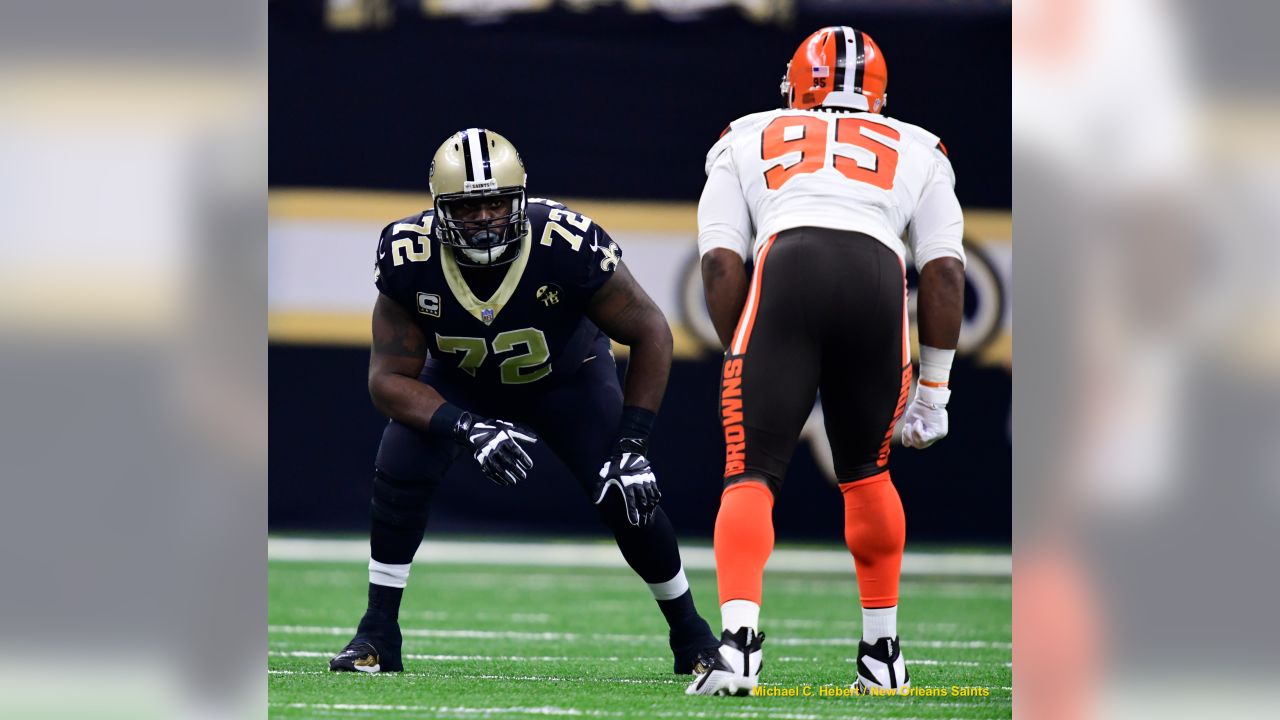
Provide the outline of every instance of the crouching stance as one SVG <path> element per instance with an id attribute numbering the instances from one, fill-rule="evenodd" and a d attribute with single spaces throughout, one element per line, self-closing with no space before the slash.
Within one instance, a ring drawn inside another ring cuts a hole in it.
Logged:
<path id="1" fill-rule="evenodd" d="M 649 587 L 669 626 L 675 673 L 691 673 L 697 654 L 717 644 L 707 624 L 699 617 L 682 566 L 675 534 L 661 507 L 655 475 L 647 459 L 649 433 L 666 387 L 673 343 L 665 318 L 622 263 L 620 247 L 594 221 L 555 202 L 526 197 L 524 167 L 513 145 L 495 132 L 472 128 L 453 135 L 436 151 L 431 170 L 433 208 L 388 224 L 379 243 L 374 280 L 380 292 L 374 308 L 369 387 L 374 404 L 389 417 L 374 467 L 368 607 L 350 644 L 329 663 L 334 671 L 386 672 L 403 670 L 398 611 L 412 560 L 425 532 L 433 495 L 454 461 L 464 454 L 498 485 L 512 485 L 536 476 L 528 447 L 544 442 L 569 468 L 613 534 L 626 561 Z M 620 385 L 609 339 L 631 347 L 625 389 Z"/>

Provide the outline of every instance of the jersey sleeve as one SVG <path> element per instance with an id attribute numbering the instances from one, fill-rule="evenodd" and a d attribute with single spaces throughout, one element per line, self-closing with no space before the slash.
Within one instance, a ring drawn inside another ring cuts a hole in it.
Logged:
<path id="1" fill-rule="evenodd" d="M 713 249 L 722 248 L 733 251 L 745 260 L 748 254 L 753 231 L 749 208 L 741 186 L 732 152 L 722 152 L 708 168 L 708 177 L 698 204 L 698 246 L 700 256 L 704 256 Z"/>
<path id="2" fill-rule="evenodd" d="M 716 162 L 729 153 L 731 146 L 745 133 L 749 133 L 763 125 L 765 121 L 776 115 L 777 111 L 765 111 L 744 116 L 735 120 L 725 127 L 716 141 L 706 155 L 704 166 L 704 170 L 709 177 Z"/>
<path id="3" fill-rule="evenodd" d="M 380 234 L 375 261 L 374 283 L 379 291 L 409 311 L 414 311 L 415 299 L 412 291 L 409 264 L 404 261 L 413 253 L 422 253 L 423 244 L 430 242 L 424 236 L 430 220 L 423 221 L 428 225 L 419 225 L 416 218 L 407 218 L 386 225 Z"/>
<path id="4" fill-rule="evenodd" d="M 583 262 L 578 266 L 573 280 L 575 289 L 584 299 L 588 299 L 611 278 L 622 260 L 622 249 L 601 226 L 592 222 L 582 248 Z"/>
<path id="5" fill-rule="evenodd" d="M 390 251 L 391 240 L 390 235 L 394 223 L 385 226 L 380 234 L 376 253 L 374 273 L 374 284 L 381 293 L 395 299 L 395 293 L 392 288 L 394 280 L 393 273 L 392 257 Z"/>
<path id="6" fill-rule="evenodd" d="M 572 296 L 584 304 L 611 278 L 622 260 L 622 249 L 601 226 L 594 221 L 558 203 L 540 200 L 553 208 L 551 221 L 566 224 L 561 226 L 582 239 L 574 245 L 556 240 L 550 245 L 553 252 L 554 280 Z M 579 223 L 589 223 L 581 230 Z M 557 212 L 561 213 L 560 217 L 555 217 Z"/>
<path id="7" fill-rule="evenodd" d="M 943 257 L 953 257 L 965 263 L 966 259 L 963 247 L 963 213 L 954 191 L 955 177 L 949 160 L 941 149 L 940 145 L 932 150 L 934 163 L 929 177 L 908 227 L 908 240 L 917 269 L 921 269 L 930 261 Z"/>

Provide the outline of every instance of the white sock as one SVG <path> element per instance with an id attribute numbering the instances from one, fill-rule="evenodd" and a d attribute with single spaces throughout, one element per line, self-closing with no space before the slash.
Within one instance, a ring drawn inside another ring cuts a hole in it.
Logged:
<path id="1" fill-rule="evenodd" d="M 406 587 L 410 569 L 410 564 L 397 565 L 393 564 L 385 564 L 371 559 L 369 563 L 369 583 L 389 587 L 402 588 Z"/>
<path id="2" fill-rule="evenodd" d="M 884 637 L 894 638 L 898 635 L 896 624 L 898 607 L 894 606 L 887 608 L 862 608 L 863 630 L 863 641 L 873 643 Z"/>
<path id="3" fill-rule="evenodd" d="M 752 628 L 753 632 L 757 630 L 759 621 L 760 605 L 751 601 L 738 599 L 725 602 L 721 606 L 723 628 L 732 632 L 744 627 Z"/>

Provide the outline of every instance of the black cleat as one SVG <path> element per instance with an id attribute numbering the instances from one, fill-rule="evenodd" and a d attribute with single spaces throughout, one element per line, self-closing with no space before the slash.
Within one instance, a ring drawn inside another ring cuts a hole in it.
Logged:
<path id="1" fill-rule="evenodd" d="M 370 610 L 362 619 L 356 635 L 341 652 L 329 661 L 329 670 L 336 672 L 364 672 L 368 673 L 391 672 L 403 672 L 403 666 L 401 657 L 402 637 L 397 623 Z"/>
<path id="2" fill-rule="evenodd" d="M 674 658 L 673 672 L 677 674 L 692 674 L 697 663 L 701 657 L 709 653 L 714 653 L 718 650 L 720 643 L 713 634 L 707 623 L 700 616 L 696 616 L 678 629 L 674 628 L 669 632 L 669 642 Z"/>
<path id="3" fill-rule="evenodd" d="M 746 696 L 752 694 L 758 682 L 758 678 L 762 665 L 762 646 L 765 636 L 747 628 L 740 628 L 735 632 L 724 630 L 719 647 L 700 656 L 694 668 L 695 679 L 686 687 L 685 694 L 694 695 L 715 695 Z"/>

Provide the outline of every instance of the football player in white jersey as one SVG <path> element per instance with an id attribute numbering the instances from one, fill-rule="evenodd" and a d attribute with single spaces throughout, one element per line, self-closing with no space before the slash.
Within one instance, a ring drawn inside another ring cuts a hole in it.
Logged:
<path id="1" fill-rule="evenodd" d="M 964 278 L 963 221 L 950 162 L 938 137 L 916 126 L 884 116 L 888 71 L 882 52 L 867 34 L 849 27 L 825 27 L 807 37 L 792 57 L 782 84 L 785 108 L 746 116 L 731 123 L 706 156 L 707 181 L 698 207 L 699 245 L 707 305 L 725 350 L 720 403 L 726 450 L 723 493 L 715 528 L 715 550 L 723 626 L 722 647 L 701 659 L 687 693 L 748 695 L 757 683 L 764 635 L 758 632 L 764 567 L 773 547 L 771 510 L 800 432 L 819 392 L 845 510 L 845 541 L 855 560 L 864 628 L 858 652 L 856 689 L 897 690 L 910 685 L 896 629 L 900 569 L 905 538 L 904 512 L 887 467 L 894 425 L 901 419 L 903 445 L 923 449 L 947 435 L 948 380 L 962 318 Z M 912 374 L 905 273 L 908 251 L 919 272 L 920 383 L 913 402 L 906 404 Z"/>

